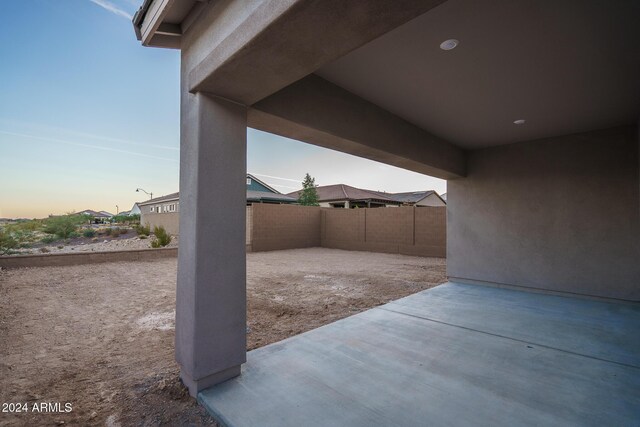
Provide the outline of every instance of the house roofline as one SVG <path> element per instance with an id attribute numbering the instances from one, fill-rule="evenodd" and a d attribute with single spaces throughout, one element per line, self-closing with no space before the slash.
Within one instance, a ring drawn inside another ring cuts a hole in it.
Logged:
<path id="1" fill-rule="evenodd" d="M 261 180 L 257 178 L 253 175 L 249 173 L 247 173 L 247 177 L 252 179 L 256 181 L 270 190 L 276 193 L 277 194 L 284 194 L 267 184 Z"/>

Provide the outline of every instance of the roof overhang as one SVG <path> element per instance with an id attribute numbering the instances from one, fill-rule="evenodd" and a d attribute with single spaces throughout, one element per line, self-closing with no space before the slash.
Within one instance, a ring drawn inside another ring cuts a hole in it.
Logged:
<path id="1" fill-rule="evenodd" d="M 144 46 L 179 49 L 181 45 L 182 34 L 195 20 L 204 6 L 210 1 L 207 0 L 144 0 L 143 4 L 135 14 L 132 21 L 134 29 L 137 39 L 141 41 Z"/>

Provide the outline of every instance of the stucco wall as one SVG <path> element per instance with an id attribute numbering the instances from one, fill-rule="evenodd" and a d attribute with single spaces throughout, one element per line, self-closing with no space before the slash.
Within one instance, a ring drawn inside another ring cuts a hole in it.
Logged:
<path id="1" fill-rule="evenodd" d="M 600 131 L 471 151 L 468 157 L 468 177 L 448 181 L 448 275 L 452 277 L 594 296 L 640 301 L 640 198 L 638 136 L 636 127 L 623 127 Z"/>
<path id="2" fill-rule="evenodd" d="M 173 235 L 179 235 L 179 212 L 155 213 L 145 213 L 144 210 L 141 219 L 141 223 L 144 225 L 149 225 L 152 231 L 155 226 L 163 226 L 167 232 Z"/>
<path id="3" fill-rule="evenodd" d="M 322 209 L 322 223 L 321 246 L 340 249 L 404 254 L 435 257 L 446 257 L 446 207 L 400 207 L 395 209 L 376 208 L 370 209 Z"/>

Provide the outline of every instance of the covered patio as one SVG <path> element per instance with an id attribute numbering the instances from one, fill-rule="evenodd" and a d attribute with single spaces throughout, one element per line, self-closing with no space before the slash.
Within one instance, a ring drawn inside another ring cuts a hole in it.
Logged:
<path id="1" fill-rule="evenodd" d="M 634 425 L 640 417 L 640 341 L 636 338 L 640 325 L 640 308 L 634 305 L 604 302 L 458 283 L 447 283 L 251 352 L 240 376 L 200 393 L 198 398 L 217 419 L 227 426 L 320 426 L 521 425 Z"/>
<path id="2" fill-rule="evenodd" d="M 142 45 L 181 49 L 181 210 L 176 312 L 176 356 L 184 383 L 218 418 L 231 425 L 304 425 L 588 424 L 638 424 L 638 305 L 640 294 L 640 150 L 638 135 L 640 100 L 639 2 L 563 1 L 557 2 L 445 0 L 145 0 L 133 23 Z M 247 126 L 447 180 L 447 284 L 265 348 L 246 354 L 245 186 Z M 223 196 L 227 208 L 216 209 Z"/>

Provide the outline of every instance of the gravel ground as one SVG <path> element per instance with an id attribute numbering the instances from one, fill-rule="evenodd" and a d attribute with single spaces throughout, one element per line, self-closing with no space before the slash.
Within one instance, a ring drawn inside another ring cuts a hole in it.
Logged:
<path id="1" fill-rule="evenodd" d="M 212 419 L 189 396 L 179 380 L 173 353 L 176 259 L 164 259 L 150 262 L 126 262 L 63 267 L 48 267 L 0 271 L 0 398 L 1 402 L 26 403 L 31 412 L 15 414 L 0 413 L 0 425 L 97 425 L 118 426 L 141 425 L 215 425 Z M 435 285 L 445 281 L 446 261 L 442 259 L 313 248 L 247 254 L 248 326 L 248 349 L 260 347 Z M 72 411 L 67 413 L 32 414 L 32 404 L 43 402 L 71 403 Z"/>

